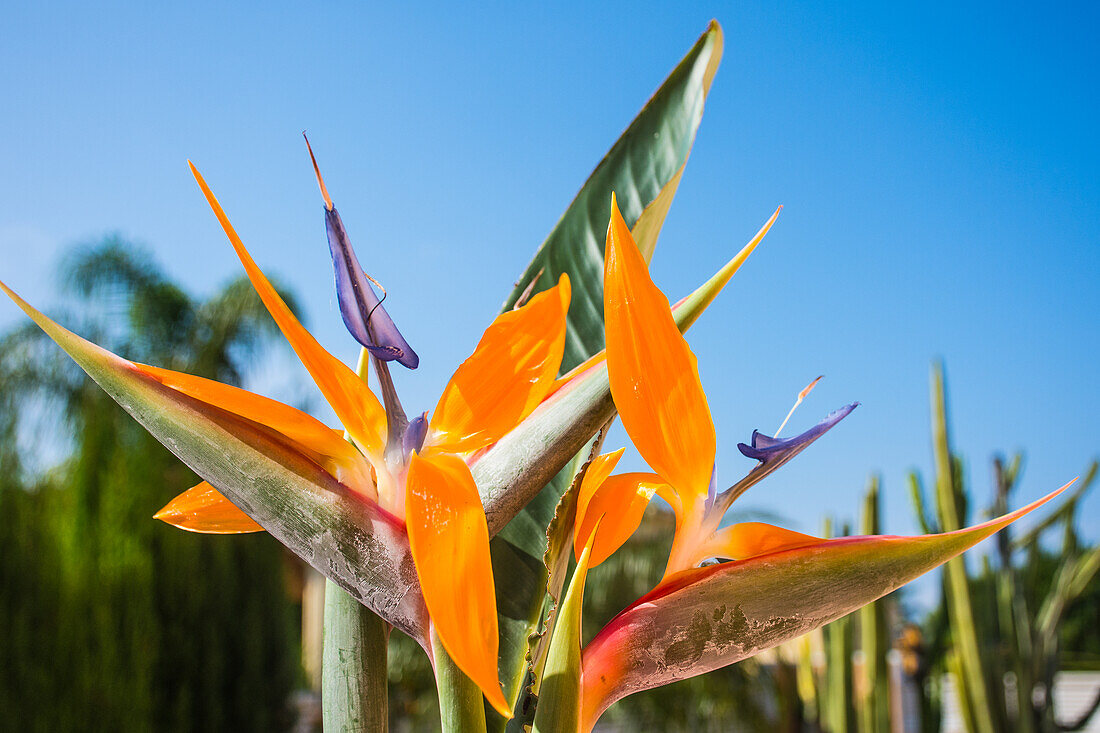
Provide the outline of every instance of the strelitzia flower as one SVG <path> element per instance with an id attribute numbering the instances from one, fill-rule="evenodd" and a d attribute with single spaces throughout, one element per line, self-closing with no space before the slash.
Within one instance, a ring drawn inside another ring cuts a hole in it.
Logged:
<path id="1" fill-rule="evenodd" d="M 452 659 L 482 690 L 501 715 L 511 715 L 497 679 L 497 631 L 494 586 L 488 547 L 489 536 L 483 506 L 466 459 L 499 440 L 527 417 L 552 390 L 564 350 L 565 318 L 570 299 L 569 276 L 562 275 L 557 285 L 532 297 L 525 305 L 497 317 L 485 332 L 472 355 L 454 372 L 429 420 L 425 412 L 394 435 L 395 416 L 404 424 L 404 414 L 387 413 L 365 382 L 322 348 L 301 326 L 250 257 L 214 195 L 193 165 L 194 175 L 243 264 L 254 287 L 359 450 L 354 456 L 345 448 L 333 468 L 356 492 L 404 522 L 432 627 Z M 374 356 L 415 366 L 419 361 L 383 310 L 351 248 L 342 223 L 318 171 L 343 318 L 352 334 Z M 190 490 L 167 507 L 157 516 L 187 529 L 223 530 L 209 519 L 211 510 L 234 526 L 244 524 L 246 516 L 211 498 L 208 486 Z"/>
<path id="2" fill-rule="evenodd" d="M 424 603 L 431 628 L 456 665 L 481 688 L 491 704 L 505 717 L 512 715 L 497 679 L 497 615 L 485 512 L 467 461 L 515 428 L 553 391 L 563 352 L 571 285 L 567 275 L 523 305 L 497 317 L 486 330 L 472 355 L 457 368 L 428 420 L 428 412 L 410 422 L 386 410 L 362 378 L 326 350 L 303 327 L 250 256 L 210 188 L 192 164 L 192 172 L 267 309 L 344 427 L 343 433 L 292 407 L 238 388 L 194 376 L 124 360 L 61 328 L 0 283 L 0 287 L 110 391 L 111 378 L 134 380 L 211 419 L 231 435 L 262 443 L 265 456 L 337 495 L 354 497 L 363 513 L 387 529 L 373 533 L 371 541 L 385 541 L 388 532 L 396 548 L 406 532 L 420 593 L 387 600 L 396 612 L 418 614 L 417 603 Z M 342 314 L 352 333 L 374 357 L 415 366 L 418 360 L 377 301 L 348 242 L 343 226 L 321 182 Z M 219 492 L 218 482 L 204 481 L 167 504 L 155 517 L 185 530 L 221 534 L 262 531 L 265 527 Z M 125 406 L 144 412 L 129 384 Z M 226 468 L 249 475 L 249 466 L 231 466 Z M 286 512 L 301 512 L 303 507 L 287 504 Z M 430 655 L 431 644 L 419 639 Z"/>
<path id="3" fill-rule="evenodd" d="M 754 432 L 750 444 L 738 445 L 743 454 L 759 462 L 745 478 L 718 495 L 715 471 L 716 435 L 694 356 L 676 324 L 669 303 L 655 284 L 613 199 L 605 250 L 604 305 L 607 338 L 606 359 L 612 396 L 627 433 L 654 473 L 611 474 L 624 450 L 594 457 L 578 487 L 573 545 L 579 563 L 554 628 L 540 702 L 549 697 L 560 704 L 552 708 L 560 720 L 536 719 L 537 730 L 589 730 L 606 707 L 624 696 L 727 665 L 822 625 L 879 597 L 954 556 L 1054 496 L 1058 491 L 1014 513 L 955 533 L 911 538 L 860 537 L 825 540 L 756 521 L 719 528 L 724 514 L 737 497 L 801 451 L 847 416 L 857 405 L 847 405 L 801 435 L 786 440 Z M 580 653 L 579 602 L 588 570 L 604 561 L 632 535 L 655 494 L 670 504 L 676 518 L 673 542 L 663 578 L 651 592 L 622 611 Z M 563 680 L 572 680 L 575 690 L 563 689 Z"/>

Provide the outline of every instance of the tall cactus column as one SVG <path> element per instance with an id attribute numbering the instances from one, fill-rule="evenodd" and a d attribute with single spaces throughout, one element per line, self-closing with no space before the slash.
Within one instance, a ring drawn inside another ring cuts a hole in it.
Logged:
<path id="1" fill-rule="evenodd" d="M 886 656 L 889 645 L 885 614 L 886 601 L 883 599 L 867 605 L 859 610 L 860 634 L 860 645 L 863 657 L 863 697 L 859 710 L 859 729 L 861 733 L 885 733 L 890 730 L 890 710 L 889 677 Z M 871 475 L 863 506 L 861 532 L 865 535 L 881 535 L 879 495 L 879 476 Z"/>
<path id="2" fill-rule="evenodd" d="M 944 566 L 952 632 L 955 636 L 960 678 L 956 689 L 965 691 L 970 704 L 966 705 L 973 713 L 973 725 L 976 733 L 994 733 L 990 696 L 984 675 L 971 600 L 969 582 L 964 557 L 958 557 Z M 931 375 L 931 401 L 933 444 L 936 473 L 936 502 L 941 530 L 945 533 L 963 528 L 963 493 L 956 480 L 949 440 L 943 366 L 935 363 Z"/>

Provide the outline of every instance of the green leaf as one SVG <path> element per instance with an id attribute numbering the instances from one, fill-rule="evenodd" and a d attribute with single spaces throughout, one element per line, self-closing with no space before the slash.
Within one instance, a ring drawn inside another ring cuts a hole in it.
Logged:
<path id="1" fill-rule="evenodd" d="M 674 195 L 700 123 L 707 93 L 722 54 L 723 36 L 717 23 L 713 22 L 598 165 L 529 264 L 504 306 L 509 309 L 534 282 L 535 292 L 552 286 L 562 272 L 569 274 L 573 286 L 563 370 L 572 368 L 603 348 L 602 289 L 604 239 L 609 218 L 611 192 L 616 192 L 624 219 L 634 228 L 636 238 L 648 260 Z M 538 497 L 524 496 L 522 512 L 491 542 L 500 616 L 501 642 L 500 672 L 506 695 L 517 701 L 524 676 L 527 639 L 540 622 L 546 578 L 541 559 L 545 550 L 545 530 L 571 476 L 539 475 L 545 490 Z M 605 409 L 597 416 L 585 441 L 614 413 Z M 490 721 L 490 728 L 503 729 L 503 722 L 497 715 Z"/>
<path id="2" fill-rule="evenodd" d="M 569 369 L 603 348 L 602 307 L 603 247 L 610 214 L 610 195 L 614 192 L 625 220 L 635 231 L 636 240 L 646 259 L 650 258 L 701 121 L 705 100 L 722 54 L 723 34 L 716 20 L 712 23 L 600 162 L 535 255 L 503 307 L 507 311 L 535 279 L 535 293 L 553 286 L 562 272 L 570 274 L 573 292 L 563 369 Z"/>
<path id="3" fill-rule="evenodd" d="M 873 536 L 823 540 L 814 545 L 682 572 L 617 615 L 584 650 L 582 730 L 588 730 L 607 706 L 631 693 L 667 684 L 732 664 L 806 633 L 862 607 L 949 560 L 1059 494 L 1065 487 L 1026 507 L 987 523 L 950 533 L 915 537 Z"/>
<path id="4" fill-rule="evenodd" d="M 582 660 L 581 655 L 581 630 L 583 597 L 592 543 L 581 554 L 553 628 L 550 632 L 550 643 L 542 682 L 538 692 L 539 702 L 534 721 L 534 733 L 576 733 L 580 721 Z"/>
<path id="5" fill-rule="evenodd" d="M 426 643 L 427 618 L 403 524 L 370 502 L 355 498 L 335 479 L 294 449 L 287 439 L 275 431 L 166 387 L 137 369 L 134 364 L 68 331 L 26 303 L 1 282 L 0 287 L 106 392 L 157 439 L 200 476 L 213 485 L 287 547 L 374 612 L 414 638 Z"/>

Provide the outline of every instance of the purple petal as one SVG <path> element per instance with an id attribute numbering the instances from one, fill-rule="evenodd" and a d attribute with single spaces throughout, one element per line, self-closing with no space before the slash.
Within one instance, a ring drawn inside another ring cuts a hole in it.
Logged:
<path id="1" fill-rule="evenodd" d="M 395 360 L 413 370 L 419 363 L 419 358 L 402 336 L 380 302 L 357 259 L 339 215 L 335 208 L 325 209 L 327 235 L 335 271 L 336 286 L 340 308 L 346 327 L 356 340 L 378 358 L 387 361 Z"/>
<path id="2" fill-rule="evenodd" d="M 831 413 L 814 427 L 799 435 L 791 438 L 779 439 L 754 431 L 750 446 L 740 442 L 737 447 L 743 455 L 761 461 L 743 479 L 722 494 L 724 509 L 742 493 L 790 460 L 829 430 L 858 406 L 858 402 L 845 406 Z"/>
<path id="3" fill-rule="evenodd" d="M 427 411 L 409 422 L 403 437 L 403 449 L 406 457 L 419 451 L 423 445 L 428 427 Z"/>

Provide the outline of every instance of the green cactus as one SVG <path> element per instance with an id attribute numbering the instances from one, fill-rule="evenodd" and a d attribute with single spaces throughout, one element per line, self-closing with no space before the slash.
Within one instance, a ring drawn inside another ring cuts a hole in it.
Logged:
<path id="1" fill-rule="evenodd" d="M 975 620 L 965 557 L 960 556 L 943 566 L 948 593 L 947 598 L 948 612 L 960 676 L 958 680 L 960 691 L 965 686 L 967 700 L 974 713 L 971 730 L 977 733 L 994 733 L 994 713 L 985 673 L 986 668 L 978 642 L 979 634 Z M 931 375 L 931 409 L 934 459 L 936 472 L 936 511 L 942 531 L 955 531 L 965 526 L 965 493 L 956 461 L 951 452 L 948 428 L 944 373 L 942 364 L 934 364 Z"/>
<path id="2" fill-rule="evenodd" d="M 1051 733 L 1082 728 L 1100 705 L 1100 690 L 1093 705 L 1076 722 L 1056 724 L 1048 696 L 1034 693 L 1050 689 L 1061 665 L 1060 630 L 1068 608 L 1086 592 L 1100 570 L 1100 547 L 1083 548 L 1075 528 L 1077 508 L 1097 477 L 1098 467 L 1094 462 L 1079 485 L 1036 527 L 1016 540 L 1009 529 L 997 535 L 997 554 L 983 558 L 981 571 L 971 575 L 961 558 L 946 565 L 942 577 L 942 604 L 915 643 L 920 662 L 909 671 L 921 692 L 922 732 L 941 730 L 941 677 L 944 672 L 952 674 L 959 713 L 967 730 L 973 733 Z M 880 600 L 819 630 L 826 661 L 824 670 L 814 669 L 811 638 L 801 639 L 793 657 L 804 722 L 829 733 L 852 730 L 868 733 L 891 730 L 887 654 L 889 650 L 885 600 Z M 967 489 L 961 460 L 951 449 L 943 365 L 933 365 L 931 380 L 932 432 L 936 474 L 930 498 L 918 473 L 909 474 L 910 493 L 919 526 L 924 534 L 950 531 L 965 525 L 972 499 Z M 1022 473 L 1023 458 L 1018 454 L 1007 460 L 999 456 L 993 459 L 994 498 L 988 513 L 999 516 L 1011 511 L 1012 495 Z M 880 480 L 872 475 L 863 504 L 860 530 L 865 534 L 880 534 Z M 1040 539 L 1050 531 L 1062 531 L 1062 546 L 1051 581 L 1043 581 L 1051 560 L 1040 549 Z M 856 634 L 863 657 L 862 684 L 853 669 L 852 654 Z M 832 523 L 826 520 L 824 536 L 832 536 Z M 1005 680 L 1015 678 L 1014 690 Z"/>
<path id="3" fill-rule="evenodd" d="M 968 731 L 986 733 L 1001 731 L 1040 733 L 1081 729 L 1100 705 L 1100 690 L 1092 707 L 1073 724 L 1056 724 L 1049 694 L 1033 694 L 1051 690 L 1060 665 L 1059 628 L 1067 608 L 1084 592 L 1100 570 L 1100 547 L 1082 549 L 1075 527 L 1077 506 L 1096 478 L 1098 464 L 1094 462 L 1075 491 L 1063 500 L 1043 521 L 1021 538 L 1013 541 L 1011 530 L 998 535 L 996 561 L 985 557 L 982 574 L 971 578 L 961 557 L 944 565 L 943 607 L 937 617 L 950 623 L 945 645 L 934 632 L 927 647 L 929 666 L 953 673 L 960 711 Z M 910 492 L 918 522 L 924 532 L 951 531 L 964 525 L 969 501 L 959 458 L 950 449 L 943 366 L 935 364 L 931 376 L 932 432 L 936 472 L 934 518 L 930 513 L 920 478 L 915 472 L 910 477 Z M 998 456 L 993 459 L 994 499 L 990 514 L 1009 512 L 1011 495 L 1019 479 L 1023 458 L 1018 454 L 1008 461 Z M 1030 608 L 1025 588 L 1042 587 L 1040 538 L 1057 527 L 1063 531 L 1062 549 L 1048 590 Z M 1014 698 L 1009 705 L 1008 672 L 1015 680 Z M 926 696 L 923 713 L 931 715 L 935 707 Z M 988 614 L 977 614 L 977 608 L 990 610 Z M 979 646 L 978 639 L 990 642 Z"/>
<path id="4" fill-rule="evenodd" d="M 888 665 L 886 655 L 889 649 L 889 640 L 886 622 L 886 599 L 863 606 L 858 613 L 860 628 L 860 646 L 863 657 L 863 697 L 859 706 L 859 732 L 864 733 L 886 733 L 890 728 L 890 705 Z M 861 533 L 867 535 L 882 534 L 879 495 L 880 478 L 876 475 L 871 475 L 863 505 Z"/>
<path id="5" fill-rule="evenodd" d="M 853 641 L 852 616 L 848 615 L 823 627 L 823 634 L 826 657 L 826 664 L 824 682 L 822 721 L 824 729 L 833 733 L 851 730 L 855 718 L 852 693 L 853 677 L 852 663 Z M 850 528 L 846 524 L 839 535 L 843 536 L 850 534 Z M 827 526 L 826 536 L 831 536 Z"/>

